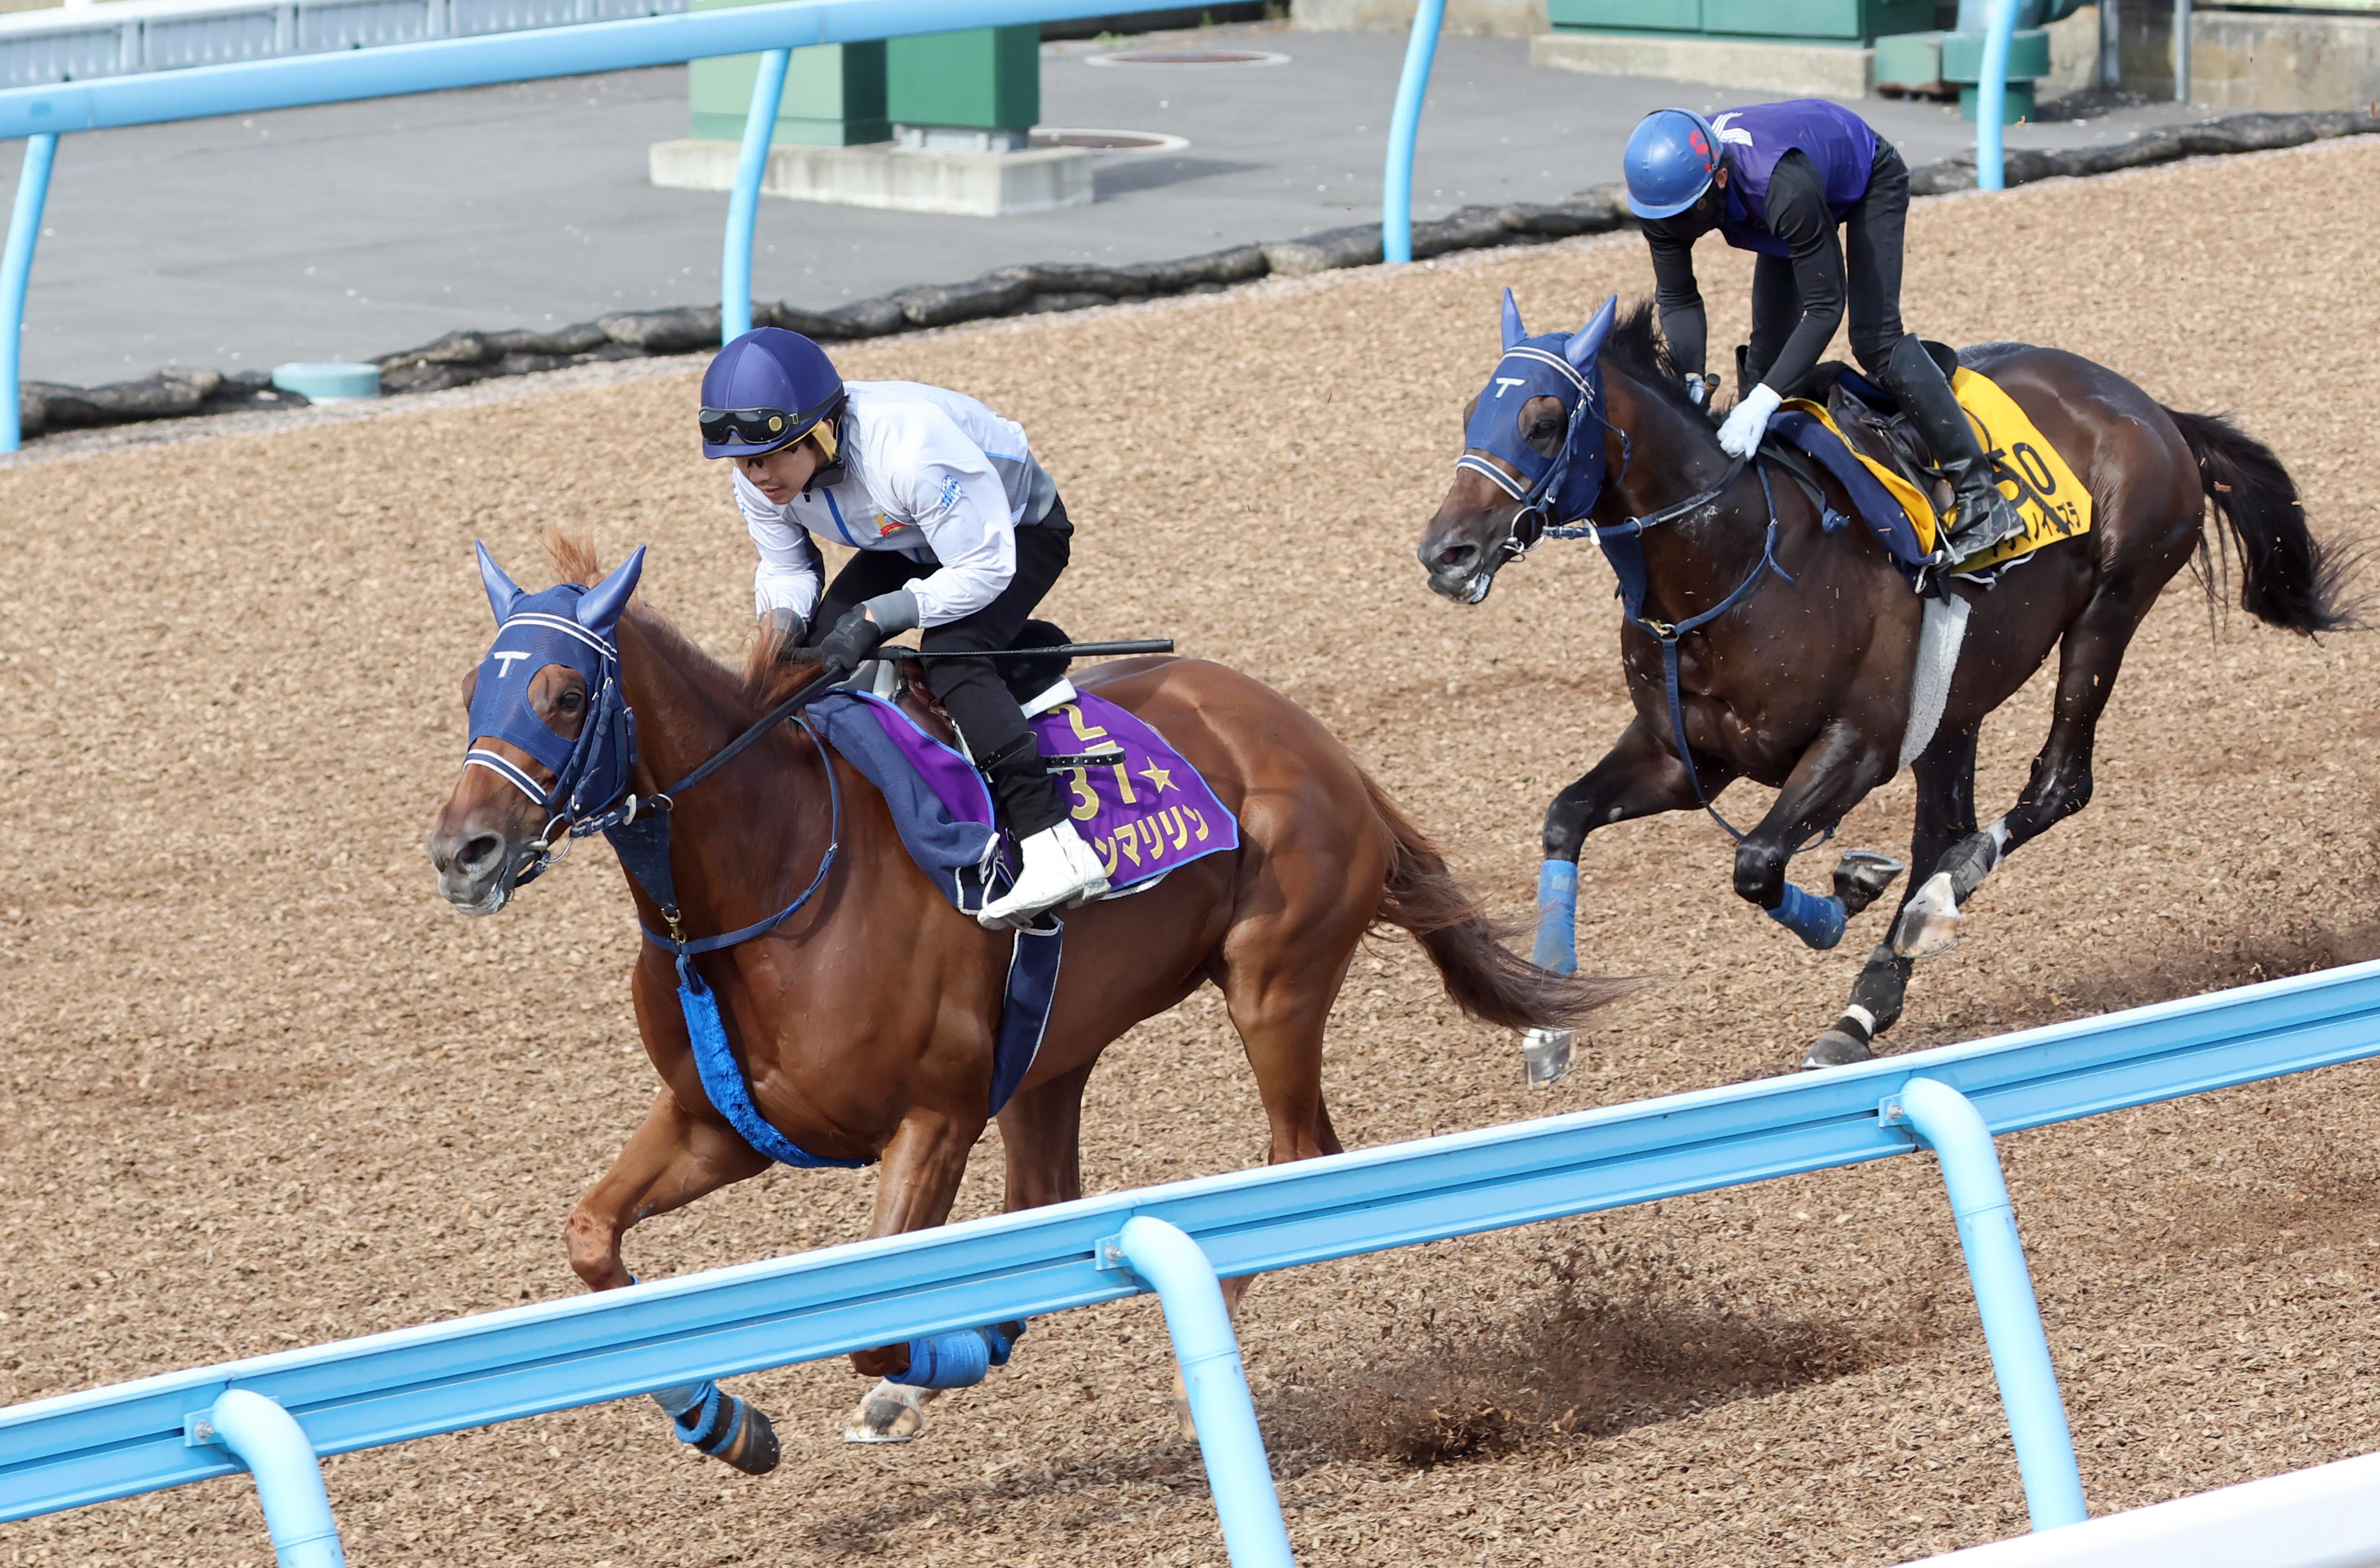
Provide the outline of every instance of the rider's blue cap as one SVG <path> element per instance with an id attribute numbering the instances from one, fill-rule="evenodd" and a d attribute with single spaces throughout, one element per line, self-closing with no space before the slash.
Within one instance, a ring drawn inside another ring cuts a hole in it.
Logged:
<path id="1" fill-rule="evenodd" d="M 1718 139 L 1704 116 L 1683 108 L 1663 108 L 1645 115 L 1630 137 L 1622 158 L 1631 212 L 1643 220 L 1670 217 L 1692 206 L 1709 186 L 1720 161 Z"/>
<path id="2" fill-rule="evenodd" d="M 782 328 L 761 326 L 727 343 L 707 370 L 701 388 L 701 421 L 704 456 L 714 458 L 755 456 L 780 448 L 802 437 L 836 408 L 844 395 L 844 382 L 823 350 L 808 337 Z"/>

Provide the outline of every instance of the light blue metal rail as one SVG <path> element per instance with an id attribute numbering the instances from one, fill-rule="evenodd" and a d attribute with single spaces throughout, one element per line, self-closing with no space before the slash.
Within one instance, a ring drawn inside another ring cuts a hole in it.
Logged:
<path id="1" fill-rule="evenodd" d="M 1411 262 L 1411 190 L 1418 130 L 1445 6 L 1445 0 L 1420 0 L 1409 39 L 1387 140 L 1382 248 L 1387 262 Z"/>
<path id="2" fill-rule="evenodd" d="M 1990 0 L 1977 98 L 1976 182 L 1979 189 L 1997 190 L 2005 188 L 2004 119 L 2006 98 L 2006 75 L 2015 23 L 2016 0 Z"/>
<path id="3" fill-rule="evenodd" d="M 790 51 L 777 48 L 761 55 L 743 138 L 727 220 L 722 267 L 722 341 L 730 341 L 751 330 L 751 262 L 760 186 L 770 152 L 789 64 Z"/>
<path id="4" fill-rule="evenodd" d="M 187 1424 L 237 1387 L 286 1409 L 318 1454 L 347 1452 L 1136 1294 L 1142 1280 L 1118 1267 L 1125 1226 L 1142 1216 L 1179 1229 L 1223 1277 L 1257 1272 L 1885 1158 L 1916 1149 L 1911 1130 L 1881 1110 L 1896 1097 L 1906 1115 L 1919 1077 L 1962 1095 L 1989 1134 L 2013 1131 L 2380 1054 L 2380 964 L 2370 964 L 1816 1074 L 1745 1084 L 1101 1197 L 141 1380 L 0 1410 L 0 1521 L 233 1474 L 240 1465 L 227 1452 L 186 1441 Z M 2011 1383 L 2002 1323 L 2024 1284 L 1992 1235 L 2000 1190 L 1945 1166 L 2003 1386 Z M 2025 1480 L 2039 1520 L 2080 1504 L 2032 1459 Z M 1949 1144 L 1948 1124 L 1919 1090 L 1914 1125 Z"/>
<path id="5" fill-rule="evenodd" d="M 0 350 L 1 452 L 18 449 L 18 356 L 23 334 L 23 310 L 55 140 L 61 134 L 642 67 L 744 53 L 780 54 L 789 48 L 1111 14 L 1114 0 L 783 0 L 747 7 L 458 38 L 0 91 L 0 139 L 32 138 L 6 248 L 0 251 Z M 767 123 L 749 117 L 730 210 L 722 280 L 722 325 L 749 317 L 750 235 L 774 115 Z"/>

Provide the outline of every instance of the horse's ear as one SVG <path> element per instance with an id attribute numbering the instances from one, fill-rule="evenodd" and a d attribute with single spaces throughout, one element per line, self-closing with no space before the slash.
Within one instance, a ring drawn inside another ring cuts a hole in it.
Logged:
<path id="1" fill-rule="evenodd" d="M 1525 339 L 1526 334 L 1512 290 L 1508 286 L 1503 293 L 1501 311 L 1501 325 L 1503 346 L 1506 352 Z"/>
<path id="2" fill-rule="evenodd" d="M 1615 293 L 1586 324 L 1565 344 L 1564 356 L 1574 368 L 1584 371 L 1596 357 L 1611 331 L 1616 320 L 1617 298 Z"/>
<path id="3" fill-rule="evenodd" d="M 638 583 L 647 546 L 638 546 L 620 567 L 577 600 L 576 616 L 581 626 L 601 637 L 610 637 Z"/>
<path id="4" fill-rule="evenodd" d="M 492 612 L 500 625 L 509 617 L 514 607 L 524 595 L 522 590 L 499 566 L 482 542 L 475 541 L 477 562 Z"/>

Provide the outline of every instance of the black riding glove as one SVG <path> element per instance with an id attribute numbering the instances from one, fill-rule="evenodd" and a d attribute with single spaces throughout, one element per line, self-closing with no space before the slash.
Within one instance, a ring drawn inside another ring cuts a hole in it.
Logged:
<path id="1" fill-rule="evenodd" d="M 848 677 L 873 655 L 887 635 L 886 630 L 870 619 L 866 605 L 847 611 L 817 648 L 822 675 L 831 680 Z"/>

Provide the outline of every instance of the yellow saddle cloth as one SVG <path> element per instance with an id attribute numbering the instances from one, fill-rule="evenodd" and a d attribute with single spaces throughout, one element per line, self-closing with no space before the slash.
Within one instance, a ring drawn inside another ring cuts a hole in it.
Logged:
<path id="1" fill-rule="evenodd" d="M 2046 544 L 2088 532 L 2093 525 L 2093 501 L 2087 489 L 2016 402 L 1987 377 L 1962 367 L 1950 378 L 1953 392 L 1975 426 L 1980 444 L 2003 475 L 1998 484 L 2027 525 L 2026 531 L 1953 564 L 1949 572 L 1960 576 L 1990 569 L 2028 555 Z M 1844 446 L 1900 505 L 1923 551 L 1929 555 L 1938 545 L 1937 519 L 1928 498 L 1896 468 L 1875 460 L 1845 438 Z M 1843 434 L 1825 407 L 1806 399 L 1791 399 L 1782 407 L 1812 416 L 1840 440 Z"/>

